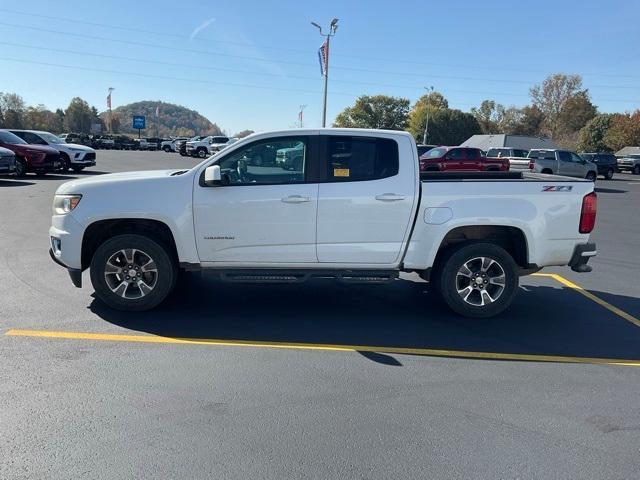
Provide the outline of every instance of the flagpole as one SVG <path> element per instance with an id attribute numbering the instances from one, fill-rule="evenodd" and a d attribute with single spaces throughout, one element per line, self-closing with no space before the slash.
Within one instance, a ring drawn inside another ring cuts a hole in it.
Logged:
<path id="1" fill-rule="evenodd" d="M 319 29 L 320 35 L 326 38 L 326 48 L 324 64 L 324 81 L 323 104 L 322 125 L 323 129 L 326 125 L 327 95 L 328 85 L 329 65 L 330 43 L 330 38 L 335 35 L 335 31 L 337 30 L 337 24 L 338 20 L 337 18 L 333 18 L 330 24 L 329 33 L 325 34 L 322 33 L 322 27 L 315 22 L 311 22 L 312 25 Z"/>

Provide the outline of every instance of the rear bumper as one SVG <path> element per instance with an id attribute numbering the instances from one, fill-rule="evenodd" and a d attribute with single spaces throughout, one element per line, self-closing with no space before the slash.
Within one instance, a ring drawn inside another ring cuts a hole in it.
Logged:
<path id="1" fill-rule="evenodd" d="M 596 244 L 594 243 L 587 243 L 585 244 L 577 245 L 575 248 L 569 264 L 572 270 L 581 273 L 587 273 L 592 271 L 592 267 L 587 264 L 590 258 L 597 255 Z"/>

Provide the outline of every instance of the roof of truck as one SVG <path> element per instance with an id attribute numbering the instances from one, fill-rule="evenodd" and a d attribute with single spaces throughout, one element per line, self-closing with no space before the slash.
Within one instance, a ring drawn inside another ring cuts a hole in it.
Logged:
<path id="1" fill-rule="evenodd" d="M 518 135 L 504 134 L 481 134 L 477 135 L 473 135 L 459 146 L 479 148 L 486 151 L 491 148 L 509 148 L 524 149 L 528 150 L 533 149 L 557 149 L 557 145 L 550 139 L 546 137 Z"/>

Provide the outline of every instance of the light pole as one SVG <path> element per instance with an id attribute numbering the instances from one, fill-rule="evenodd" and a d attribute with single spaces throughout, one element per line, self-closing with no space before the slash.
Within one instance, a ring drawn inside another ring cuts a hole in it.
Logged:
<path id="1" fill-rule="evenodd" d="M 113 87 L 109 87 L 108 89 L 107 104 L 109 111 L 109 116 L 108 114 L 109 119 L 109 123 L 108 128 L 109 133 L 112 133 L 112 93 L 115 89 Z"/>
<path id="2" fill-rule="evenodd" d="M 298 116 L 299 122 L 299 128 L 303 128 L 303 112 L 307 105 L 305 104 L 306 105 L 301 105 L 299 106 L 300 108 Z"/>
<path id="3" fill-rule="evenodd" d="M 422 142 L 425 146 L 427 143 L 428 136 L 429 114 L 429 109 L 428 96 L 434 91 L 434 87 L 432 86 L 430 87 L 424 87 L 429 93 L 427 97 L 426 108 L 426 120 L 425 129 L 423 135 L 423 142 Z"/>
<path id="4" fill-rule="evenodd" d="M 323 55 L 321 55 L 321 62 L 324 72 L 324 85 L 323 104 L 322 127 L 324 128 L 326 125 L 327 92 L 329 68 L 329 54 L 330 38 L 335 35 L 337 28 L 338 18 L 333 18 L 330 23 L 328 34 L 322 34 L 322 27 L 318 24 L 314 22 L 310 23 L 317 28 L 318 28 L 320 35 L 327 38 L 323 46 L 325 50 Z"/>

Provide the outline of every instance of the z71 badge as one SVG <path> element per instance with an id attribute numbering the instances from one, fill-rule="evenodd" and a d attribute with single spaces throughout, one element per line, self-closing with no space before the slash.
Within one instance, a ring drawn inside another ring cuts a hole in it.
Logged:
<path id="1" fill-rule="evenodd" d="M 542 187 L 542 191 L 545 192 L 568 192 L 572 191 L 573 186 L 563 185 L 547 185 Z"/>

